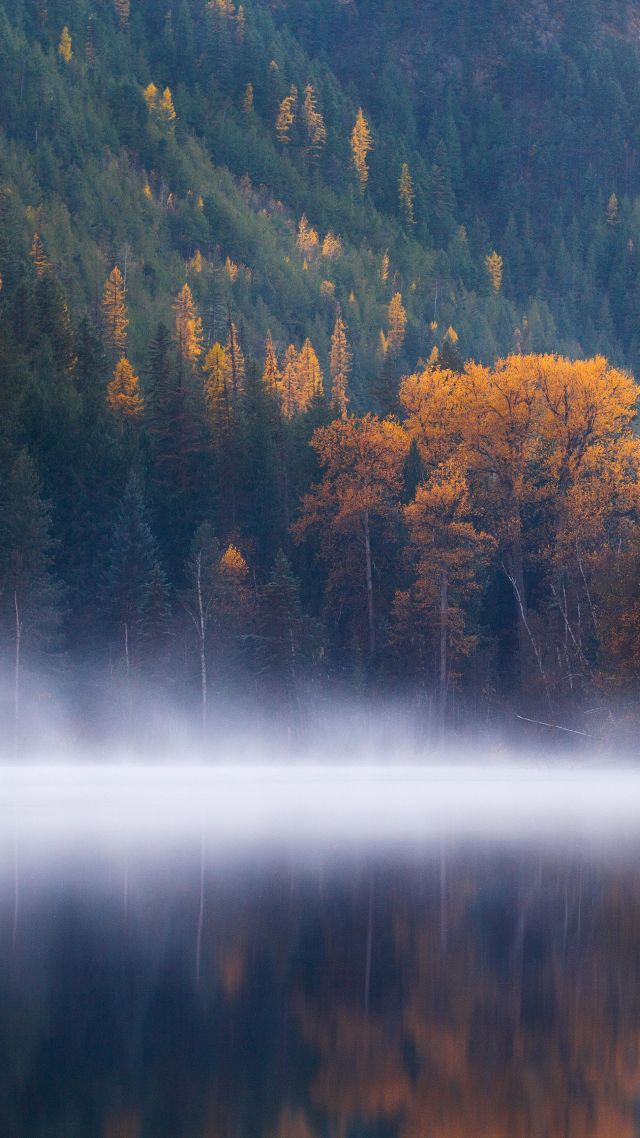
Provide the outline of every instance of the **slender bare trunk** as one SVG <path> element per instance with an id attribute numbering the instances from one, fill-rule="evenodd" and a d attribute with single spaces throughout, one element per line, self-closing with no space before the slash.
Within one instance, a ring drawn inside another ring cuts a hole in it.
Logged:
<path id="1" fill-rule="evenodd" d="M 201 686 L 201 715 L 203 730 L 206 725 L 207 715 L 207 673 L 206 650 L 206 620 L 203 600 L 202 579 L 202 555 L 199 551 L 196 561 L 196 581 L 198 612 L 198 631 L 200 658 Z"/>
<path id="2" fill-rule="evenodd" d="M 363 519 L 365 543 L 366 574 L 367 592 L 367 606 L 369 641 L 369 653 L 371 658 L 373 658 L 376 650 L 375 635 L 375 625 L 373 599 L 372 576 L 369 512 L 368 509 L 364 511 Z"/>
<path id="3" fill-rule="evenodd" d="M 448 574 L 444 567 L 441 572 L 440 593 L 440 674 L 439 681 L 440 727 L 444 732 L 446 713 L 448 678 L 448 617 L 449 613 L 448 600 Z"/>
<path id="4" fill-rule="evenodd" d="M 17 756 L 19 745 L 20 709 L 21 675 L 21 658 L 22 624 L 18 601 L 17 591 L 14 591 L 15 621 L 16 634 L 15 647 L 14 703 L 14 747 Z"/>
<path id="5" fill-rule="evenodd" d="M 124 624 L 124 643 L 125 657 L 126 679 L 127 705 L 127 713 L 130 721 L 132 716 L 133 705 L 131 683 L 131 665 L 129 639 L 129 628 L 126 622 Z"/>

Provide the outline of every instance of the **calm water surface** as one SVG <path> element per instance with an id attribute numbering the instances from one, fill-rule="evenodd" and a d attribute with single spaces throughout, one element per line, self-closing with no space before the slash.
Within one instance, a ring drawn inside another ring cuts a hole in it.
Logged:
<path id="1" fill-rule="evenodd" d="M 477 842 L 434 841 L 418 849 L 270 852 L 258 848 L 230 857 L 207 848 L 206 837 L 175 857 L 89 850 L 51 859 L 13 845 L 2 850 L 0 892 L 0 1135 L 10 1138 L 397 1138 L 625 1138 L 640 1134 L 640 848 L 628 842 L 624 853 Z"/>

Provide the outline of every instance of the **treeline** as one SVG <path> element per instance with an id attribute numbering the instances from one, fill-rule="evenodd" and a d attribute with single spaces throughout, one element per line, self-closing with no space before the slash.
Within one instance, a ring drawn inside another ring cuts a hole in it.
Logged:
<path id="1" fill-rule="evenodd" d="M 267 337 L 261 359 L 247 358 L 230 307 L 225 342 L 204 343 L 201 318 L 187 283 L 174 298 L 171 326 L 158 325 L 139 376 L 127 355 L 128 312 L 123 273 L 115 266 L 103 286 L 100 328 L 73 324 L 61 284 L 33 241 L 31 273 L 0 309 L 2 368 L 2 528 L 0 532 L 0 598 L 4 655 L 19 690 L 22 674 L 38 666 L 77 676 L 90 660 L 126 715 L 138 686 L 147 682 L 207 718 L 209 701 L 243 692 L 296 709 L 299 700 L 337 683 L 350 693 L 368 689 L 424 693 L 441 723 L 456 723 L 465 713 L 557 710 L 577 716 L 596 696 L 635 691 L 640 661 L 639 563 L 640 443 L 633 430 L 638 393 L 634 380 L 602 359 L 572 362 L 556 356 L 513 355 L 491 366 L 462 362 L 452 329 L 440 352 L 416 373 L 394 380 L 404 323 L 401 300 L 392 298 L 385 351 L 387 415 L 351 413 L 349 329 L 337 307 L 327 375 L 310 341 L 286 346 Z"/>

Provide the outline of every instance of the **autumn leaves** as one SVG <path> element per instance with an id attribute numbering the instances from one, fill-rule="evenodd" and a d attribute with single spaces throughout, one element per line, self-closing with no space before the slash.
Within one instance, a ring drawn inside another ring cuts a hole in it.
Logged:
<path id="1" fill-rule="evenodd" d="M 389 639 L 413 672 L 437 676 L 443 714 L 453 668 L 476 648 L 478 620 L 473 606 L 487 573 L 499 574 L 508 585 L 517 631 L 521 685 L 526 689 L 548 687 L 561 681 L 577 687 L 591 676 L 594 640 L 604 652 L 617 642 L 619 621 L 611 618 L 612 562 L 622 562 L 637 542 L 635 530 L 640 512 L 640 442 L 632 430 L 638 392 L 632 379 L 600 358 L 574 362 L 552 356 L 512 356 L 490 367 L 469 363 L 462 374 L 430 367 L 403 380 L 400 391 L 403 422 L 369 415 L 337 421 L 316 431 L 312 441 L 322 467 L 322 478 L 305 498 L 294 531 L 299 541 L 315 532 L 334 596 L 360 595 L 366 612 L 369 654 L 376 654 L 376 631 L 381 622 L 389 629 Z M 406 582 L 392 594 L 371 569 L 392 541 L 398 559 L 388 578 Z M 420 476 L 408 503 L 403 475 L 410 447 L 417 453 Z M 376 613 L 376 591 L 387 607 Z M 535 585 L 535 604 L 530 599 L 531 582 Z"/>

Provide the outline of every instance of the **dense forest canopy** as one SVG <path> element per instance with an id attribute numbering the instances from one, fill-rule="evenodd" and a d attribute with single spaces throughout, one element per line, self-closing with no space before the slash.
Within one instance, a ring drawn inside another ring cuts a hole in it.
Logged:
<path id="1" fill-rule="evenodd" d="M 640 21 L 633 3 L 386 2 L 259 3 L 252 0 L 18 0 L 0 6 L 0 329 L 0 622 L 6 659 L 19 681 L 44 663 L 74 684 L 79 662 L 92 659 L 130 714 L 137 681 L 165 685 L 207 716 L 211 697 L 246 685 L 297 706 L 299 693 L 321 683 L 380 684 L 436 694 L 440 722 L 467 706 L 583 709 L 601 689 L 632 694 L 640 665 L 639 564 L 635 371 L 640 365 Z"/>

